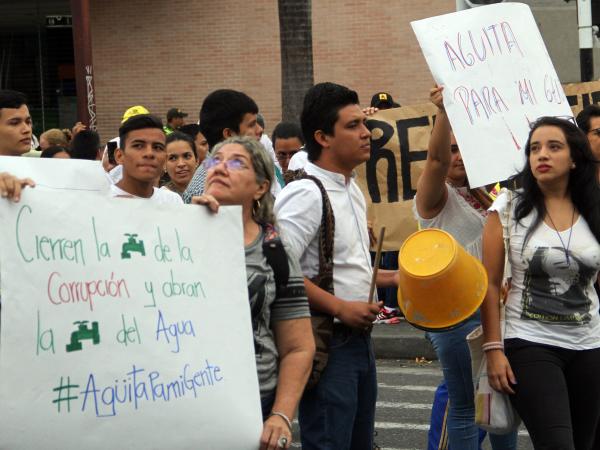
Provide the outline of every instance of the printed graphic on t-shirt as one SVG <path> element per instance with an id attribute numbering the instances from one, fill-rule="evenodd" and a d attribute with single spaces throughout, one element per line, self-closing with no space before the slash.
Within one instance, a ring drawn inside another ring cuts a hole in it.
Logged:
<path id="1" fill-rule="evenodd" d="M 252 323 L 256 358 L 258 359 L 262 358 L 263 346 L 260 340 L 261 331 L 261 327 L 264 326 L 264 310 L 266 302 L 266 286 L 267 278 L 265 275 L 258 273 L 253 273 L 248 278 L 248 291 L 250 303 Z"/>
<path id="2" fill-rule="evenodd" d="M 590 267 L 572 253 L 568 251 L 569 259 L 568 263 L 564 248 L 558 247 L 537 247 L 533 253 L 525 262 L 528 266 L 525 273 L 521 318 L 543 322 L 570 325 L 584 325 L 591 321 L 590 307 L 592 303 L 585 288 L 590 285 L 597 268 Z"/>

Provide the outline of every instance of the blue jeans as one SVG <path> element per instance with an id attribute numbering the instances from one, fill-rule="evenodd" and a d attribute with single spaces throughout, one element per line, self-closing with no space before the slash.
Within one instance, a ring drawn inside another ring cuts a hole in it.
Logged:
<path id="1" fill-rule="evenodd" d="M 388 288 L 377 288 L 378 298 L 379 300 L 384 302 L 385 307 L 398 309 L 399 308 L 397 296 L 398 287 L 390 287 Z M 380 268 L 390 270 L 398 270 L 398 251 L 384 251 L 381 255 Z M 375 253 L 371 251 L 372 266 L 374 263 L 375 257 Z"/>
<path id="2" fill-rule="evenodd" d="M 479 430 L 474 421 L 475 414 L 473 377 L 471 367 L 471 360 L 466 337 L 473 330 L 480 325 L 480 315 L 479 310 L 461 326 L 453 330 L 441 332 L 428 332 L 427 337 L 431 342 L 440 361 L 448 390 L 449 408 L 447 427 L 450 448 L 458 450 L 479 450 Z M 517 448 L 517 431 L 504 435 L 490 435 L 490 441 L 494 450 L 512 450 Z"/>
<path id="3" fill-rule="evenodd" d="M 304 393 L 299 406 L 299 420 L 303 450 L 364 450 L 373 448 L 374 421 L 377 392 L 376 365 L 370 336 L 352 333 L 346 327 L 335 326 L 330 348 L 328 364 L 316 386 Z"/>

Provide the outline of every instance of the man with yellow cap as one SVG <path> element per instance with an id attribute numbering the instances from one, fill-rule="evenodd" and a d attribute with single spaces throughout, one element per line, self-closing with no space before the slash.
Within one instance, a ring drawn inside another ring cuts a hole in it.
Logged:
<path id="1" fill-rule="evenodd" d="M 123 117 L 121 123 L 123 123 L 133 116 L 144 114 L 150 114 L 149 110 L 144 107 L 145 106 L 141 106 L 137 105 L 139 106 L 134 106 L 129 108 L 124 112 Z"/>
<path id="2" fill-rule="evenodd" d="M 107 145 L 105 146 L 102 158 L 102 165 L 107 174 L 109 179 L 112 183 L 116 183 L 120 181 L 122 177 L 122 168 L 114 162 L 114 157 L 109 153 L 108 148 L 113 147 L 112 152 L 115 149 L 120 147 L 120 140 L 118 136 L 107 142 Z M 137 105 L 129 108 L 124 112 L 121 123 L 122 124 L 132 117 L 143 114 L 150 114 L 149 110 L 143 106 Z"/>

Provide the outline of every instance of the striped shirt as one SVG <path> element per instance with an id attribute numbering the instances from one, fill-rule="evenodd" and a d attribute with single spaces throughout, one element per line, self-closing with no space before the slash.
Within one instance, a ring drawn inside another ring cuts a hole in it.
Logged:
<path id="1" fill-rule="evenodd" d="M 206 170 L 202 164 L 200 164 L 197 169 L 187 188 L 182 196 L 184 203 L 188 204 L 191 203 L 191 197 L 196 196 L 202 195 L 204 191 L 206 176 Z"/>

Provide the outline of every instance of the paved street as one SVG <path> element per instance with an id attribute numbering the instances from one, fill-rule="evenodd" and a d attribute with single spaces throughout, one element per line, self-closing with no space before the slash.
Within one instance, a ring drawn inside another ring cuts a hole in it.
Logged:
<path id="1" fill-rule="evenodd" d="M 421 364 L 408 360 L 386 360 L 382 359 L 377 361 L 379 390 L 377 408 L 376 425 L 377 435 L 375 440 L 382 450 L 426 450 L 431 405 L 435 389 L 442 378 L 439 363 L 435 361 L 429 363 Z M 532 446 L 525 430 L 520 429 L 518 450 L 532 450 Z M 487 439 L 482 449 L 492 450 Z M 299 443 L 294 443 L 294 448 L 300 448 Z M 295 433 L 297 437 L 297 423 Z"/>

